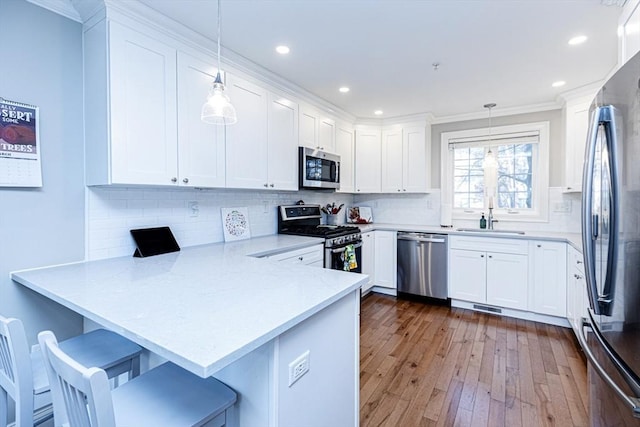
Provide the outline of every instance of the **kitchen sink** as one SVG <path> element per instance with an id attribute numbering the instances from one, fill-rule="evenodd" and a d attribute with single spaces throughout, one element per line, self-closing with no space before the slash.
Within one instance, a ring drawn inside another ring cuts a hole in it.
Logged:
<path id="1" fill-rule="evenodd" d="M 514 234 L 523 235 L 526 233 L 523 231 L 514 230 L 496 229 L 492 229 L 470 228 L 459 228 L 455 230 L 457 231 L 466 232 L 477 232 L 493 234 Z"/>

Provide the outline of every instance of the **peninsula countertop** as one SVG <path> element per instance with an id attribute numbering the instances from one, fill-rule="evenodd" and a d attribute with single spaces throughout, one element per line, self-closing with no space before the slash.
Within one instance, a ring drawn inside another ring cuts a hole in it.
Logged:
<path id="1" fill-rule="evenodd" d="M 13 280 L 126 337 L 203 378 L 211 375 L 359 288 L 366 279 L 365 275 L 299 265 L 283 264 L 255 257 L 321 243 L 323 239 L 276 235 L 239 242 L 214 244 L 185 248 L 178 252 L 145 258 L 122 257 L 27 270 L 10 273 Z"/>

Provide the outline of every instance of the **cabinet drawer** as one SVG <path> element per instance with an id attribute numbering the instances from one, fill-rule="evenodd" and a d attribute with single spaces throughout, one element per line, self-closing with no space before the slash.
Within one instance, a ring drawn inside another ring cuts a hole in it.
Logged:
<path id="1" fill-rule="evenodd" d="M 449 248 L 454 249 L 471 250 L 478 251 L 504 253 L 517 254 L 528 255 L 528 241 L 523 239 L 498 238 L 469 236 L 451 235 L 449 239 Z"/>
<path id="2" fill-rule="evenodd" d="M 570 246 L 568 246 L 568 258 L 569 266 L 574 268 L 584 274 L 584 265 L 583 256 L 581 252 Z"/>
<path id="3" fill-rule="evenodd" d="M 290 263 L 297 263 L 306 265 L 313 264 L 320 266 L 323 266 L 324 262 L 324 253 L 322 245 L 315 245 L 315 246 L 286 252 L 269 256 L 268 258 L 275 261 Z"/>

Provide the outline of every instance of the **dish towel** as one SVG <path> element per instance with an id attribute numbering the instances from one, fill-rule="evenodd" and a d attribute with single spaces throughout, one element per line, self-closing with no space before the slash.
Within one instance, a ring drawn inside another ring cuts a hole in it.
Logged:
<path id="1" fill-rule="evenodd" d="M 343 271 L 350 271 L 358 267 L 356 258 L 355 245 L 351 244 L 346 246 L 342 255 L 343 265 Z"/>

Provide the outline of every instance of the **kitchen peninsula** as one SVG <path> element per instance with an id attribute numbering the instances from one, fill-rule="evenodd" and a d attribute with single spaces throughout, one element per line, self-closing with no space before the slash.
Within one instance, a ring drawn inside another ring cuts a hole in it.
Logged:
<path id="1" fill-rule="evenodd" d="M 234 424 L 240 426 L 263 425 L 291 426 L 296 425 L 358 425 L 358 387 L 359 303 L 360 287 L 367 277 L 363 275 L 298 265 L 285 265 L 262 257 L 271 253 L 311 246 L 318 243 L 316 238 L 276 235 L 239 242 L 213 244 L 186 248 L 181 251 L 147 258 L 124 257 L 13 272 L 12 279 L 95 322 L 136 342 L 154 354 L 169 360 L 202 377 L 215 376 L 236 390 L 239 395 Z M 292 384 L 289 375 L 289 364 L 308 351 L 309 371 Z"/>

